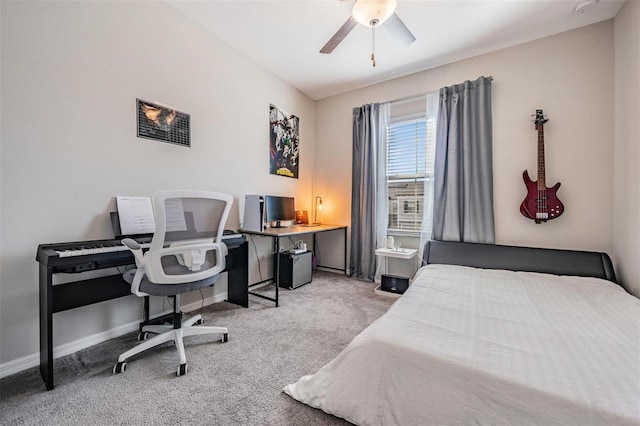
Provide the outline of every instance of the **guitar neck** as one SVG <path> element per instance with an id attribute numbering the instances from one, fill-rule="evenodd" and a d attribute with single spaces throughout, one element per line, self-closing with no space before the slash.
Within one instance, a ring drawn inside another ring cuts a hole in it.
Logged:
<path id="1" fill-rule="evenodd" d="M 538 136 L 538 169 L 537 182 L 538 190 L 546 190 L 545 162 L 544 141 L 544 137 L 543 124 L 537 124 Z"/>

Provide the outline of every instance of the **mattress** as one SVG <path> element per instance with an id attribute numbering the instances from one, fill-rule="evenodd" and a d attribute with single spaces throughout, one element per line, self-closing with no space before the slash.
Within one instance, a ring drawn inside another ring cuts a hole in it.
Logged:
<path id="1" fill-rule="evenodd" d="M 485 269 L 448 265 L 429 265 L 420 269 L 409 289 L 386 313 L 361 333 L 334 359 L 315 373 L 285 387 L 284 392 L 299 401 L 359 425 L 522 424 L 550 425 L 559 424 L 594 425 L 640 424 L 640 300 L 628 294 L 618 285 L 601 279 Z"/>

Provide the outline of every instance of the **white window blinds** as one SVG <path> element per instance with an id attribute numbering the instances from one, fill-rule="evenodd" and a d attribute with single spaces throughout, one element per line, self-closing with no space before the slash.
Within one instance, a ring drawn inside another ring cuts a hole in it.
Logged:
<path id="1" fill-rule="evenodd" d="M 397 117 L 387 129 L 387 159 L 386 172 L 388 191 L 388 197 L 389 231 L 413 233 L 420 232 L 425 214 L 425 187 L 428 194 L 432 186 L 429 184 L 433 175 L 433 148 L 435 144 L 436 111 L 429 112 L 422 102 L 422 112 L 409 114 L 404 117 Z"/>

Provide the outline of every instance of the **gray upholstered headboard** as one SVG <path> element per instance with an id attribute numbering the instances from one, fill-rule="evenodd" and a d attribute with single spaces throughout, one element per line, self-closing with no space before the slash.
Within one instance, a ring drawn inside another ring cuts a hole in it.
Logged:
<path id="1" fill-rule="evenodd" d="M 467 266 L 489 269 L 502 269 L 518 271 L 539 272 L 561 275 L 569 275 L 601 278 L 617 283 L 611 260 L 607 253 L 525 247 L 485 244 L 438 241 L 430 241 L 426 244 L 423 256 L 424 264 L 447 264 Z"/>

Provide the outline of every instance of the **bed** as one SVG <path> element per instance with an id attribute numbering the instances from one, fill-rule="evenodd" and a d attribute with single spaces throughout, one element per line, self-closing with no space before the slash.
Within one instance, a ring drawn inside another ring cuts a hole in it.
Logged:
<path id="1" fill-rule="evenodd" d="M 424 249 L 424 262 L 408 290 L 390 307 L 389 311 L 362 332 L 335 358 L 315 373 L 285 387 L 284 392 L 296 400 L 359 425 L 457 425 L 461 424 L 610 425 L 640 424 L 640 301 L 617 284 L 611 261 L 605 253 L 430 241 Z"/>

